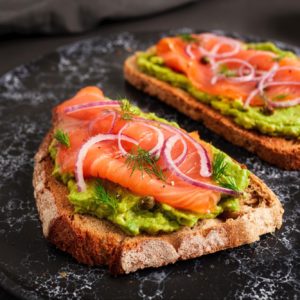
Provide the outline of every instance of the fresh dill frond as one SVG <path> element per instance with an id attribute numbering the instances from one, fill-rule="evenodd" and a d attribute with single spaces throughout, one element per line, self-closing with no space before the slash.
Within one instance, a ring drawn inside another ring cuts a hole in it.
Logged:
<path id="1" fill-rule="evenodd" d="M 223 152 L 218 152 L 216 156 L 215 158 L 214 156 L 213 167 L 213 176 L 214 180 L 218 181 L 223 174 L 224 176 L 225 170 L 226 170 L 228 165 L 225 160 L 225 154 L 221 153 Z"/>
<path id="2" fill-rule="evenodd" d="M 229 69 L 227 65 L 226 64 L 222 64 L 219 68 L 218 73 L 225 76 L 226 77 L 235 77 L 237 76 L 237 72 L 238 71 L 234 70 Z"/>
<path id="3" fill-rule="evenodd" d="M 232 177 L 224 177 L 222 181 L 221 182 L 222 186 L 230 189 L 235 191 L 239 191 L 239 187 L 238 189 L 235 179 Z"/>
<path id="4" fill-rule="evenodd" d="M 98 184 L 95 188 L 95 191 L 96 199 L 109 208 L 114 212 L 115 212 L 117 207 L 117 203 L 115 198 L 111 196 L 107 193 L 102 185 Z"/>
<path id="5" fill-rule="evenodd" d="M 180 34 L 179 36 L 183 41 L 188 42 L 198 42 L 198 40 L 190 34 L 184 33 L 186 34 Z"/>
<path id="6" fill-rule="evenodd" d="M 129 101 L 130 100 L 124 99 L 121 100 L 121 105 L 120 105 L 122 113 L 122 119 L 127 120 L 132 120 L 134 114 L 135 114 Z"/>
<path id="7" fill-rule="evenodd" d="M 235 191 L 239 191 L 235 178 L 231 176 L 230 175 L 228 171 L 228 162 L 226 162 L 226 156 L 223 152 L 218 152 L 214 158 L 213 165 L 213 170 L 212 175 L 214 180 L 219 184 L 224 187 L 231 189 Z"/>
<path id="8" fill-rule="evenodd" d="M 54 135 L 54 137 L 57 141 L 63 145 L 67 146 L 65 147 L 70 147 L 70 139 L 68 134 L 64 132 L 60 129 L 57 129 Z"/>
<path id="9" fill-rule="evenodd" d="M 272 60 L 276 62 L 280 62 L 281 60 L 287 56 L 287 54 L 285 53 L 279 53 L 278 55 L 272 58 Z"/>
<path id="10" fill-rule="evenodd" d="M 279 94 L 275 96 L 274 95 L 273 100 L 282 100 L 288 97 L 288 94 Z"/>
<path id="11" fill-rule="evenodd" d="M 149 176 L 153 175 L 157 177 L 159 179 L 163 181 L 165 181 L 165 177 L 162 170 L 161 169 L 157 164 L 157 159 L 147 151 L 143 149 L 139 146 L 135 152 L 131 151 L 127 156 L 125 161 L 128 168 L 129 169 L 131 169 L 131 173 L 130 177 L 134 172 L 136 170 L 142 171 L 141 172 L 143 176 L 143 172 L 146 172 Z"/>

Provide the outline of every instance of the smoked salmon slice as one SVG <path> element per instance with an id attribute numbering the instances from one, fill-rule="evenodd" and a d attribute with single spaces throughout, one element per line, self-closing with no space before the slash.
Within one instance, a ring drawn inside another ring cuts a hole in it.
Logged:
<path id="1" fill-rule="evenodd" d="M 130 119 L 124 118 L 124 113 L 117 103 L 105 98 L 101 90 L 94 87 L 88 87 L 80 91 L 77 95 L 55 108 L 56 126 L 68 135 L 70 142 L 70 147 L 60 144 L 57 147 L 56 161 L 60 168 L 61 172 L 73 174 L 78 178 L 78 161 L 85 150 L 85 154 L 82 159 L 82 175 L 85 179 L 93 177 L 106 179 L 128 189 L 133 193 L 143 196 L 153 196 L 158 202 L 165 203 L 177 208 L 200 213 L 214 212 L 222 192 L 212 178 L 210 166 L 203 166 L 212 160 L 213 156 L 211 146 L 200 140 L 196 133 L 189 134 L 183 130 L 168 125 L 134 116 Z M 155 161 L 156 167 L 162 170 L 163 178 L 158 177 L 142 169 L 137 168 L 133 170 L 128 163 L 126 155 L 135 155 L 140 149 L 157 157 Z M 174 147 L 170 148 L 170 156 L 174 162 L 174 169 L 166 168 L 166 160 L 163 155 L 167 150 L 168 144 L 173 136 L 177 137 Z M 216 190 L 193 185 L 193 181 L 217 188 Z M 178 173 L 190 178 L 191 182 L 183 179 Z M 98 138 L 98 142 L 92 143 L 91 141 Z M 88 143 L 90 147 L 85 148 Z"/>
<path id="2" fill-rule="evenodd" d="M 269 104 L 275 107 L 285 107 L 299 104 L 300 92 L 300 59 L 297 57 L 281 57 L 270 51 L 249 49 L 242 41 L 212 34 L 206 33 L 202 34 L 195 34 L 189 35 L 189 39 L 185 39 L 179 36 L 162 38 L 156 45 L 156 54 L 163 59 L 165 66 L 177 72 L 185 74 L 193 85 L 200 90 L 211 95 L 225 97 L 229 99 L 237 99 L 243 101 L 245 105 L 258 106 Z M 267 97 L 270 101 L 266 101 Z"/>

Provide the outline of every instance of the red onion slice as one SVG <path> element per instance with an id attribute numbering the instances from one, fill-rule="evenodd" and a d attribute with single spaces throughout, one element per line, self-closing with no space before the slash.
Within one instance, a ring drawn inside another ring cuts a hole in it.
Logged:
<path id="1" fill-rule="evenodd" d="M 273 107 L 276 107 L 281 108 L 294 106 L 300 104 L 300 97 L 288 100 L 282 101 L 274 101 L 270 99 L 264 94 L 263 96 L 266 102 Z M 300 82 L 292 81 L 275 81 L 264 84 L 264 88 L 265 88 L 273 86 L 284 85 L 300 86 Z"/>
<path id="2" fill-rule="evenodd" d="M 245 108 L 249 106 L 252 100 L 259 92 L 259 91 L 260 90 L 256 89 L 252 91 L 248 96 L 245 101 L 243 106 L 245 107 Z"/>
<path id="3" fill-rule="evenodd" d="M 101 115 L 92 120 L 91 121 L 88 127 L 88 130 L 91 135 L 91 133 L 93 128 L 96 123 L 97 122 L 102 120 L 106 117 L 110 115 L 112 115 L 112 120 L 111 125 L 107 133 L 111 133 L 112 130 L 115 124 L 117 116 L 117 112 L 112 110 L 104 112 L 104 115 Z"/>
<path id="4" fill-rule="evenodd" d="M 154 126 L 150 125 L 146 123 L 144 123 L 141 125 L 149 128 L 155 131 L 157 135 L 157 142 L 156 144 L 149 152 L 150 155 L 154 155 L 158 158 L 159 158 L 162 147 L 164 143 L 164 136 L 160 129 Z M 122 155 L 126 155 L 127 153 L 127 152 L 123 147 L 121 141 L 121 137 L 126 128 L 132 124 L 132 122 L 128 122 L 130 123 L 126 123 L 120 130 L 118 134 L 118 146 Z M 139 143 L 137 142 L 136 142 L 137 144 Z"/>
<path id="5" fill-rule="evenodd" d="M 254 78 L 255 72 L 254 68 L 251 64 L 244 60 L 240 59 L 233 58 L 229 58 L 227 59 L 219 60 L 219 61 L 215 63 L 212 69 L 213 73 L 215 73 L 211 80 L 211 84 L 213 85 L 221 78 L 225 78 L 231 81 L 238 82 L 246 82 L 250 81 Z M 249 73 L 246 75 L 234 77 L 225 77 L 225 76 L 221 74 L 217 74 L 219 66 L 227 63 L 236 63 L 241 65 L 249 70 Z"/>
<path id="6" fill-rule="evenodd" d="M 272 80 L 273 77 L 277 71 L 279 67 L 279 66 L 276 62 L 271 69 L 263 75 L 261 79 L 258 84 L 258 88 L 252 91 L 246 99 L 244 105 L 244 107 L 248 107 L 253 99 L 257 94 L 258 93 L 261 95 L 265 94 L 264 93 L 264 88 L 265 82 Z"/>
<path id="7" fill-rule="evenodd" d="M 272 107 L 283 108 L 289 107 L 293 106 L 298 105 L 300 104 L 300 97 L 294 99 L 282 101 L 275 101 L 268 99 L 266 100 L 268 104 L 272 106 Z"/>
<path id="8" fill-rule="evenodd" d="M 144 122 L 148 122 L 156 124 L 162 128 L 163 128 L 173 133 L 178 134 L 186 139 L 191 142 L 196 149 L 198 153 L 200 160 L 200 169 L 199 174 L 203 177 L 210 177 L 211 175 L 211 163 L 207 152 L 206 149 L 193 138 L 188 134 L 181 130 L 168 124 L 160 123 L 154 120 L 143 120 Z M 187 153 L 183 153 L 182 156 L 179 161 L 183 160 L 185 158 L 186 154 Z M 142 119 L 136 118 L 134 119 L 136 120 L 140 120 Z M 179 164 L 179 162 L 176 163 Z"/>
<path id="9" fill-rule="evenodd" d="M 98 101 L 75 105 L 68 107 L 63 111 L 66 113 L 71 113 L 79 111 L 84 110 L 91 108 L 105 107 L 116 106 L 120 106 L 120 102 L 119 101 L 115 101 L 111 100 L 113 101 Z"/>
<path id="10" fill-rule="evenodd" d="M 176 165 L 180 165 L 184 160 L 187 154 L 187 145 L 186 141 L 182 138 L 180 140 L 183 145 L 183 150 L 179 156 L 174 160 L 174 162 Z"/>
<path id="11" fill-rule="evenodd" d="M 277 73 L 283 70 L 293 70 L 300 71 L 300 67 L 298 66 L 283 66 L 278 68 L 276 73 Z"/>
<path id="12" fill-rule="evenodd" d="M 204 47 L 200 46 L 199 47 L 200 52 L 205 56 L 212 58 L 220 59 L 221 58 L 227 58 L 232 56 L 236 54 L 240 51 L 241 47 L 241 43 L 232 39 L 226 37 L 222 37 L 212 34 L 201 34 L 200 37 L 202 37 L 204 41 L 211 38 L 217 38 L 221 41 L 216 44 L 215 44 L 211 50 L 206 50 Z M 228 45 L 232 47 L 231 51 L 224 52 L 219 54 L 218 52 L 223 45 Z"/>
<path id="13" fill-rule="evenodd" d="M 86 184 L 84 179 L 83 170 L 83 166 L 84 160 L 90 148 L 94 145 L 100 142 L 105 141 L 117 140 L 119 138 L 118 135 L 110 134 L 99 134 L 95 136 L 94 136 L 82 145 L 78 153 L 76 162 L 75 167 L 75 176 L 78 188 L 78 192 L 79 190 L 81 192 L 86 190 Z M 125 136 L 121 136 L 120 138 L 125 141 L 133 143 L 136 143 L 136 141 L 130 138 Z"/>
<path id="14" fill-rule="evenodd" d="M 164 151 L 163 153 L 168 165 L 168 168 L 172 171 L 179 177 L 186 182 L 190 184 L 201 188 L 208 189 L 214 191 L 231 195 L 239 195 L 242 193 L 230 189 L 218 186 L 204 182 L 194 179 L 188 176 L 181 172 L 181 171 L 176 165 L 173 160 L 171 155 L 172 149 L 178 140 L 180 140 L 180 136 L 179 135 L 175 135 L 170 137 L 167 141 L 165 145 Z"/>
<path id="15" fill-rule="evenodd" d="M 189 44 L 185 47 L 185 52 L 188 56 L 189 58 L 194 59 L 197 57 L 193 54 L 192 50 L 192 46 L 193 45 Z"/>
<path id="16" fill-rule="evenodd" d="M 168 129 L 171 130 L 178 135 L 182 136 L 192 143 L 193 145 L 196 149 L 200 158 L 200 169 L 199 174 L 204 177 L 210 177 L 212 173 L 211 172 L 211 163 L 208 154 L 206 150 L 202 145 L 198 143 L 190 136 L 181 130 L 179 129 L 166 124 L 161 124 L 160 126 Z"/>

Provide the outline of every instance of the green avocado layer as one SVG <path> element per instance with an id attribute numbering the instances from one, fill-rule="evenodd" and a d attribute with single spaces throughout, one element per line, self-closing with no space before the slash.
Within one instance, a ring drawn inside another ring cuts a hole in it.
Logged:
<path id="1" fill-rule="evenodd" d="M 261 108 L 257 107 L 250 107 L 246 109 L 243 106 L 241 100 L 238 99 L 234 100 L 223 97 L 208 94 L 199 90 L 193 86 L 189 79 L 185 75 L 176 72 L 165 66 L 162 58 L 155 55 L 155 53 L 140 53 L 137 60 L 138 67 L 141 71 L 186 91 L 198 100 L 210 105 L 224 115 L 232 117 L 233 121 L 239 125 L 247 129 L 255 129 L 264 134 L 274 136 L 281 136 L 289 138 L 300 138 L 300 105 L 287 108 L 279 108 L 275 109 L 273 114 L 269 115 L 264 114 Z M 281 50 L 271 43 L 260 43 L 256 44 L 248 44 L 247 47 L 252 49 L 272 51 L 277 54 L 279 58 L 284 56 L 295 57 L 293 53 Z"/>
<path id="2" fill-rule="evenodd" d="M 187 211 L 176 209 L 168 205 L 156 202 L 152 197 L 141 197 L 118 185 L 108 181 L 92 178 L 86 180 L 87 190 L 79 193 L 73 175 L 61 173 L 56 159 L 57 149 L 57 141 L 53 140 L 49 148 L 49 153 L 55 163 L 53 175 L 67 186 L 69 190 L 68 200 L 73 204 L 76 213 L 88 214 L 111 221 L 129 235 L 136 235 L 141 233 L 156 234 L 160 232 L 172 232 L 177 230 L 182 226 L 193 226 L 200 219 L 214 218 L 223 212 L 233 212 L 239 210 L 239 199 L 228 197 L 221 199 L 215 211 L 207 214 L 199 214 Z M 214 158 L 221 155 L 223 163 L 227 166 L 222 175 L 218 177 L 218 183 L 225 186 L 233 180 L 235 187 L 242 192 L 249 184 L 249 171 L 243 168 L 224 153 L 213 147 L 213 152 Z M 154 114 L 147 114 L 143 113 L 136 107 L 132 106 L 132 111 L 144 118 L 149 118 L 170 124 L 174 126 L 178 127 L 177 123 L 172 123 L 158 117 Z"/>

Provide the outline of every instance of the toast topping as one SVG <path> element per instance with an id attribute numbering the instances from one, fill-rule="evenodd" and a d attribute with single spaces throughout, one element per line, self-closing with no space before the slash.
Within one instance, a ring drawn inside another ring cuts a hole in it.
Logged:
<path id="1" fill-rule="evenodd" d="M 278 55 L 269 51 L 259 51 L 250 48 L 240 41 L 226 37 L 205 33 L 206 34 L 191 35 L 192 39 L 187 40 L 186 38 L 178 37 L 173 37 L 163 38 L 156 46 L 157 55 L 163 58 L 165 65 L 176 71 L 184 73 L 190 80 L 194 86 L 207 93 L 214 95 L 220 95 L 235 99 L 241 99 L 244 103 L 245 108 L 249 105 L 254 106 L 287 107 L 294 106 L 300 104 L 300 60 L 289 53 Z M 281 91 L 285 89 L 286 97 L 282 98 L 277 97 Z M 210 64 L 202 64 L 203 58 L 208 60 Z"/>
<path id="2" fill-rule="evenodd" d="M 153 48 L 145 53 L 139 53 L 137 57 L 137 63 L 139 70 L 162 81 L 166 82 L 191 94 L 194 98 L 211 106 L 222 114 L 231 117 L 235 123 L 247 129 L 255 129 L 266 135 L 296 138 L 300 137 L 300 60 L 296 55 L 290 52 L 281 50 L 271 43 L 264 43 L 248 44 L 228 38 L 211 35 L 192 35 L 190 39 L 180 37 L 164 38 Z"/>
<path id="3" fill-rule="evenodd" d="M 75 177 L 77 188 L 76 194 L 72 183 L 73 194 L 79 195 L 88 191 L 88 185 L 91 179 L 96 179 L 113 183 L 142 199 L 155 199 L 161 210 L 164 204 L 176 209 L 182 210 L 196 215 L 195 220 L 204 216 L 215 216 L 222 211 L 219 205 L 221 198 L 231 196 L 236 199 L 248 185 L 248 171 L 242 168 L 227 156 L 201 140 L 195 132 L 190 134 L 166 121 L 162 122 L 152 114 L 144 114 L 127 102 L 125 110 L 120 102 L 104 99 L 102 94 L 99 90 L 99 97 L 95 97 L 96 93 L 94 88 L 91 99 L 84 89 L 74 97 L 56 108 L 56 132 L 63 132 L 68 139 L 68 147 L 55 139 L 51 146 L 56 165 L 55 170 L 60 174 L 69 174 L 67 182 Z M 118 199 L 105 190 L 101 187 L 95 186 L 93 194 L 99 204 L 102 198 L 102 203 L 109 211 L 110 218 L 116 214 Z M 107 100 L 108 106 L 103 105 Z M 219 162 L 216 166 L 215 161 Z"/>

